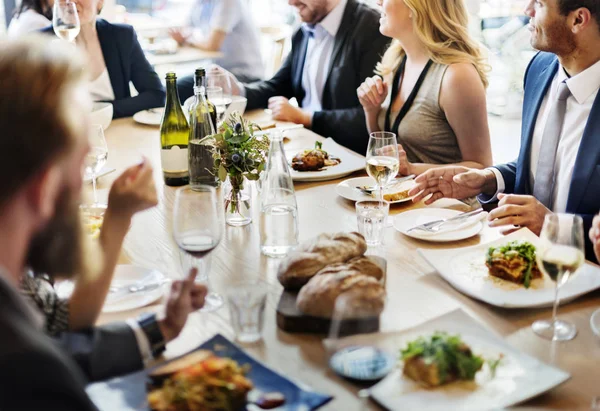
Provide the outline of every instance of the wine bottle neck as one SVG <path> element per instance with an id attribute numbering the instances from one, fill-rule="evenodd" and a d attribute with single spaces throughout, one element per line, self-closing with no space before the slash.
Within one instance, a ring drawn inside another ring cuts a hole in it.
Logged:
<path id="1" fill-rule="evenodd" d="M 166 105 L 167 111 L 171 106 L 179 104 L 179 99 L 178 92 L 176 84 L 176 80 L 167 80 L 166 85 Z"/>

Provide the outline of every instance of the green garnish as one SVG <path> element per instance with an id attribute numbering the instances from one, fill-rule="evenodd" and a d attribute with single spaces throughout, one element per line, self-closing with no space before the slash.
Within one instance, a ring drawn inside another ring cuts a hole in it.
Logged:
<path id="1" fill-rule="evenodd" d="M 489 359 L 486 361 L 490 369 L 491 377 L 495 379 L 497 367 L 499 366 L 503 358 L 503 354 L 500 354 L 498 358 L 496 359 Z"/>
<path id="2" fill-rule="evenodd" d="M 498 253 L 502 254 L 505 258 L 510 259 L 520 256 L 527 262 L 527 267 L 523 277 L 523 284 L 525 288 L 529 288 L 532 277 L 532 269 L 536 259 L 536 249 L 534 245 L 529 242 L 522 240 L 515 240 L 517 241 L 512 241 L 505 245 L 496 247 L 489 247 L 487 254 L 487 262 L 491 264 L 493 257 L 498 255 Z"/>
<path id="3" fill-rule="evenodd" d="M 315 142 L 315 148 L 318 150 L 322 150 L 322 142 L 316 141 Z"/>
<path id="4" fill-rule="evenodd" d="M 473 380 L 477 371 L 482 367 L 484 360 L 480 357 L 472 354 L 469 348 L 458 335 L 451 336 L 443 332 L 437 332 L 429 339 L 421 337 L 414 341 L 408 343 L 407 347 L 401 351 L 401 359 L 406 360 L 417 356 L 421 356 L 426 364 L 436 363 L 438 369 L 440 380 L 442 383 L 448 380 L 449 375 L 455 375 L 462 380 Z"/>

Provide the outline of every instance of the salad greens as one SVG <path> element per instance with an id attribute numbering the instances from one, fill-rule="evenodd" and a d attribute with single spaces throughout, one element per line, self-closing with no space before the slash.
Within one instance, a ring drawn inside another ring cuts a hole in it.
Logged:
<path id="1" fill-rule="evenodd" d="M 486 259 L 489 264 L 492 264 L 492 259 L 500 254 L 507 259 L 511 259 L 520 256 L 527 262 L 527 267 L 523 279 L 523 284 L 525 288 L 529 288 L 532 277 L 532 269 L 536 259 L 536 249 L 534 245 L 529 242 L 522 240 L 515 240 L 517 241 L 512 241 L 504 245 L 495 247 L 489 247 L 487 254 Z"/>
<path id="2" fill-rule="evenodd" d="M 460 379 L 465 380 L 473 380 L 478 370 L 482 367 L 484 360 L 479 356 L 473 355 L 468 347 L 458 335 L 452 336 L 444 332 L 437 332 L 429 339 L 421 337 L 414 341 L 408 343 L 407 347 L 401 351 L 401 359 L 406 360 L 414 357 L 421 356 L 425 364 L 429 365 L 435 363 L 438 369 L 440 380 L 442 383 L 448 380 L 452 376 L 456 376 Z"/>

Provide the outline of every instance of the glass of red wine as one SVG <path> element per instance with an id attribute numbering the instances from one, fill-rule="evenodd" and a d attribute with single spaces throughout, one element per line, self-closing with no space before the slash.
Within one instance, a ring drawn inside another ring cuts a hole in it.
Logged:
<path id="1" fill-rule="evenodd" d="M 176 191 L 173 213 L 173 232 L 174 238 L 180 249 L 192 260 L 194 265 L 200 266 L 196 281 L 208 283 L 208 264 L 202 264 L 204 258 L 218 246 L 221 240 L 224 222 L 219 207 L 220 202 L 214 187 L 205 185 L 194 185 L 192 190 L 191 186 L 182 187 Z M 209 292 L 206 298 L 204 307 L 200 311 L 213 311 L 223 306 L 223 297 L 215 292 Z"/>

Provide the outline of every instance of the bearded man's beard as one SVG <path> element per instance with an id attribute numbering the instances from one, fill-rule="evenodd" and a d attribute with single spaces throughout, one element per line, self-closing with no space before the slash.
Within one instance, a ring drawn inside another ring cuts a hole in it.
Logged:
<path id="1" fill-rule="evenodd" d="M 56 205 L 55 215 L 42 231 L 37 234 L 31 241 L 27 257 L 27 265 L 37 274 L 46 274 L 53 278 L 88 278 L 98 273 L 98 266 L 99 256 L 97 248 L 92 245 L 90 237 L 85 234 L 79 211 L 78 199 L 66 188 L 61 194 Z"/>

